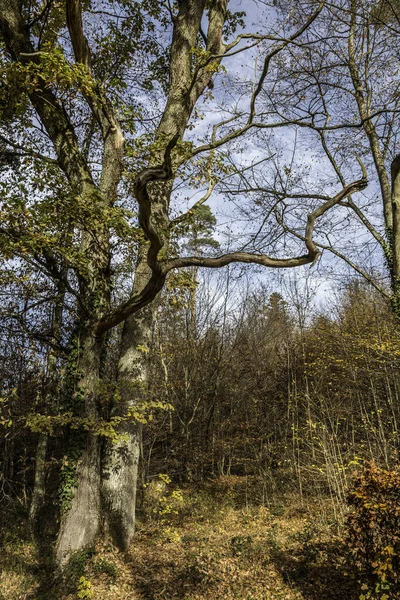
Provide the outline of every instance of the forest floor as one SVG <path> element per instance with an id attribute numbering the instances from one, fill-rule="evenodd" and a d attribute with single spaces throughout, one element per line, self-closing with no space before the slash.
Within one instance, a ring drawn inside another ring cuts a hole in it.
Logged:
<path id="1" fill-rule="evenodd" d="M 211 484 L 205 489 L 185 488 L 163 500 L 154 518 L 139 524 L 135 541 L 128 553 L 120 553 L 110 546 L 100 546 L 75 558 L 63 583 L 53 580 L 45 552 L 27 539 L 25 519 L 18 517 L 11 523 L 9 515 L 1 524 L 0 583 L 0 600 L 73 600 L 78 599 L 109 600 L 234 600 L 356 600 L 358 596 L 355 584 L 346 568 L 346 551 L 342 532 L 335 518 L 331 501 L 323 498 L 300 501 L 296 496 L 284 497 L 267 506 L 238 505 L 230 487 Z"/>

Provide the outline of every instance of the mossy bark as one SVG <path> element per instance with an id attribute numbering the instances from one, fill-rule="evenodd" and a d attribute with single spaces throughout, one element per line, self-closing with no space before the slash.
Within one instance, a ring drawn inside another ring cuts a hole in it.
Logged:
<path id="1" fill-rule="evenodd" d="M 88 428 L 81 426 L 71 432 L 70 445 L 64 459 L 65 476 L 62 480 L 62 495 L 64 503 L 60 529 L 56 545 L 56 562 L 62 569 L 67 563 L 72 553 L 93 545 L 100 530 L 101 520 L 100 481 L 101 438 L 93 429 L 99 418 L 97 401 L 99 392 L 100 370 L 103 348 L 103 340 L 94 338 L 89 330 L 83 333 L 79 340 L 76 369 L 78 378 L 77 389 L 73 401 L 76 405 L 76 415 L 92 425 Z"/>

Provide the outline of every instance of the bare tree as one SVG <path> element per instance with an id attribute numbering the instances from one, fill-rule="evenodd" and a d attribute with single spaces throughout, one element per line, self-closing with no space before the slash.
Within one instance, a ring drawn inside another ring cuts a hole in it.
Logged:
<path id="1" fill-rule="evenodd" d="M 259 244 L 275 217 L 275 230 L 281 235 L 282 229 L 304 241 L 304 233 L 299 230 L 298 216 L 310 201 L 319 202 L 336 182 L 343 184 L 354 168 L 356 155 L 360 157 L 369 172 L 370 190 L 361 194 L 352 194 L 339 201 L 326 219 L 321 219 L 315 235 L 316 246 L 346 262 L 353 270 L 368 281 L 390 302 L 395 313 L 399 314 L 399 276 L 400 252 L 398 211 L 398 142 L 399 84 L 396 54 L 400 42 L 399 29 L 391 3 L 376 3 L 343 0 L 329 5 L 303 36 L 300 43 L 291 45 L 277 66 L 278 81 L 269 80 L 263 91 L 263 118 L 279 115 L 295 132 L 290 142 L 291 154 L 286 150 L 281 159 L 285 166 L 283 175 L 277 159 L 270 171 L 268 184 L 262 180 L 261 171 L 256 172 L 252 180 L 239 174 L 236 187 L 227 188 L 228 193 L 252 193 L 258 206 L 270 210 L 270 218 L 258 233 Z M 305 191 L 313 177 L 319 180 L 315 187 L 314 201 Z M 297 21 L 300 9 L 293 8 L 292 20 Z M 304 148 L 308 152 L 306 169 L 304 163 Z"/>

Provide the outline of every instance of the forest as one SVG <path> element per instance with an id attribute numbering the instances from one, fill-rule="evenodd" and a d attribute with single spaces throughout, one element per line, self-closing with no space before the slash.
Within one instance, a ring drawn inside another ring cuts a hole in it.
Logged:
<path id="1" fill-rule="evenodd" d="M 400 147 L 400 4 L 395 0 L 0 0 L 0 600 L 130 599 L 135 600 L 396 600 L 400 599 L 400 439 Z"/>

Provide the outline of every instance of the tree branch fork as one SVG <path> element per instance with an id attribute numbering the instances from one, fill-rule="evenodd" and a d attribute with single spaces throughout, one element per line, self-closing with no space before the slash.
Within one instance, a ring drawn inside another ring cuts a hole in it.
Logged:
<path id="1" fill-rule="evenodd" d="M 152 182 L 171 179 L 173 175 L 171 153 L 178 140 L 176 135 L 169 143 L 165 152 L 163 164 L 158 166 L 145 169 L 138 175 L 135 186 L 137 198 L 140 205 L 139 220 L 149 242 L 148 257 L 148 263 L 152 274 L 145 288 L 138 294 L 129 299 L 95 324 L 93 328 L 94 335 L 100 335 L 112 327 L 117 325 L 152 301 L 162 289 L 167 274 L 174 269 L 189 267 L 220 268 L 233 263 L 243 263 L 259 265 L 269 268 L 292 268 L 308 264 L 314 265 L 322 252 L 313 238 L 316 221 L 341 202 L 351 195 L 363 190 L 368 186 L 367 172 L 361 160 L 357 158 L 362 171 L 361 178 L 345 186 L 334 196 L 328 199 L 308 214 L 304 236 L 300 237 L 305 243 L 306 250 L 304 254 L 288 257 L 272 257 L 265 254 L 240 251 L 231 252 L 215 257 L 193 256 L 186 256 L 169 259 L 159 259 L 159 253 L 164 245 L 165 232 L 158 230 L 153 220 L 152 207 L 154 202 L 150 198 L 146 187 Z M 171 226 L 168 215 L 164 215 Z"/>

